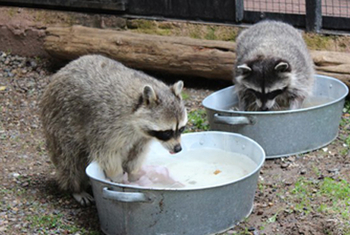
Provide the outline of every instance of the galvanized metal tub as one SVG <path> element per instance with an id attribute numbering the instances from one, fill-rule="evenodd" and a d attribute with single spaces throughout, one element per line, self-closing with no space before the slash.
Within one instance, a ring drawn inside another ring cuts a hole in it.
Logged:
<path id="1" fill-rule="evenodd" d="M 215 92 L 204 99 L 202 103 L 206 110 L 211 130 L 216 130 L 239 133 L 255 140 L 263 147 L 266 153 L 266 158 L 274 158 L 303 153 L 318 149 L 330 143 L 337 137 L 339 124 L 341 117 L 345 99 L 348 93 L 348 88 L 344 83 L 334 78 L 320 75 L 316 75 L 313 92 L 313 96 L 327 98 L 327 102 L 322 104 L 306 108 L 295 110 L 258 112 L 236 111 L 229 109 L 238 103 L 238 98 L 234 91 L 234 86 L 229 87 Z"/>
<path id="2" fill-rule="evenodd" d="M 149 235 L 164 234 L 169 235 L 174 234 L 199 235 L 212 234 L 225 231 L 235 225 L 251 213 L 260 169 L 265 161 L 265 154 L 263 149 L 254 141 L 242 135 L 233 133 L 208 131 L 197 133 L 183 134 L 182 139 L 183 151 L 204 146 L 247 155 L 257 166 L 254 171 L 241 178 L 231 182 L 219 185 L 191 189 L 179 188 L 169 188 L 159 189 L 113 183 L 105 179 L 104 173 L 96 162 L 92 162 L 86 169 L 86 173 L 90 178 L 96 203 L 102 231 L 106 234 L 132 235 L 137 234 Z M 158 145 L 151 145 L 151 152 L 159 150 Z"/>

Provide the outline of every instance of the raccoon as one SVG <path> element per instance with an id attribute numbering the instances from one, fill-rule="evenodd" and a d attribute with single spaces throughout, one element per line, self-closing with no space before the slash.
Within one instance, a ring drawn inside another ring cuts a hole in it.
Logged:
<path id="1" fill-rule="evenodd" d="M 237 38 L 236 59 L 236 66 L 234 70 L 234 77 L 235 91 L 239 99 L 239 110 L 246 111 L 270 111 L 300 108 L 307 97 L 311 95 L 312 91 L 314 75 L 314 67 L 313 62 L 301 34 L 292 26 L 282 22 L 272 21 L 262 21 L 243 31 Z"/>
<path id="2" fill-rule="evenodd" d="M 142 72 L 128 68 L 118 62 L 100 55 L 88 55 L 71 62 L 55 74 L 45 91 L 40 102 L 41 110 L 41 118 L 48 151 L 51 159 L 56 168 L 57 181 L 61 189 L 72 192 L 75 199 L 82 205 L 88 205 L 93 201 L 93 197 L 85 191 L 90 184 L 84 168 L 93 160 L 98 162 L 108 178 L 115 182 L 122 182 L 123 173 L 137 177 L 137 172 L 143 162 L 151 139 L 157 139 L 168 150 L 172 153 L 176 153 L 182 150 L 180 140 L 187 121 L 187 113 L 181 97 L 183 82 L 179 81 L 169 87 L 162 82 Z"/>

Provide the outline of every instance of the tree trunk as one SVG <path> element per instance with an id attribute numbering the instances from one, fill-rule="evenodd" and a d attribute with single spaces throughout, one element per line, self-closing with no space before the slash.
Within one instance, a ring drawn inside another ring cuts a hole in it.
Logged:
<path id="1" fill-rule="evenodd" d="M 121 62 L 130 67 L 141 70 L 155 71 L 159 71 L 171 74 L 183 75 L 208 78 L 213 79 L 232 80 L 232 74 L 235 58 L 235 43 L 210 40 L 203 40 L 180 37 L 161 36 L 135 33 L 124 31 L 118 31 L 106 29 L 99 29 L 80 26 L 74 26 L 70 27 L 51 27 L 47 29 L 47 34 L 44 45 L 46 51 L 54 57 L 68 60 L 72 60 L 86 54 L 102 54 Z M 321 51 L 311 51 L 311 55 L 314 61 L 317 73 L 334 77 L 343 81 L 346 85 L 350 87 L 350 54 L 341 52 Z"/>
<path id="2" fill-rule="evenodd" d="M 67 27 L 69 28 L 59 27 L 47 28 L 47 34 L 44 45 L 46 51 L 54 57 L 62 59 L 72 60 L 86 54 L 103 54 L 128 66 L 136 69 L 154 71 L 159 71 L 173 74 L 186 75 L 216 79 L 232 80 L 232 68 L 235 58 L 234 48 L 235 44 L 231 42 L 200 40 L 182 37 L 173 37 L 142 34 L 104 29 L 89 28 L 80 26 Z"/>
<path id="3" fill-rule="evenodd" d="M 350 54 L 348 53 L 339 52 L 325 51 L 311 51 L 311 55 L 313 59 L 317 73 L 333 77 L 338 79 L 342 81 L 349 87 L 350 87 Z"/>

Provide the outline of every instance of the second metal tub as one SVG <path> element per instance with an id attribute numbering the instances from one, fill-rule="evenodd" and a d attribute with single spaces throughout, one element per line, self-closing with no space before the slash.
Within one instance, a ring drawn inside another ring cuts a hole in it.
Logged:
<path id="1" fill-rule="evenodd" d="M 306 152 L 317 149 L 328 144 L 334 140 L 337 136 L 339 124 L 341 117 L 345 99 L 348 93 L 348 88 L 344 83 L 334 78 L 320 75 L 316 75 L 313 93 L 313 96 L 326 98 L 329 101 L 323 104 L 296 110 L 257 112 L 235 111 L 229 109 L 238 103 L 238 98 L 234 92 L 234 86 L 229 87 L 215 92 L 204 99 L 203 104 L 206 109 L 211 130 L 216 130 L 239 133 L 249 137 L 256 141 L 264 148 L 267 158 L 274 158 L 292 155 Z"/>

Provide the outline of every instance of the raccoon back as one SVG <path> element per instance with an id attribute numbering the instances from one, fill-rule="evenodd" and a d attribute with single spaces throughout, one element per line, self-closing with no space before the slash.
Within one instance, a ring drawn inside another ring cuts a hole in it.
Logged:
<path id="1" fill-rule="evenodd" d="M 44 128 L 47 132 L 55 132 L 48 135 L 58 135 L 58 139 L 71 138 L 81 145 L 92 146 L 105 142 L 98 139 L 111 138 L 111 134 L 120 135 L 120 141 L 127 141 L 127 139 L 132 139 L 132 135 L 140 135 L 131 129 L 135 120 L 134 110 L 137 108 L 144 85 L 151 85 L 158 95 L 166 97 L 170 96 L 162 93 L 170 92 L 170 88 L 163 83 L 141 72 L 126 67 L 120 63 L 102 56 L 96 55 L 88 55 L 80 58 L 70 63 L 52 76 L 51 81 L 43 95 L 42 100 L 40 105 L 42 109 L 42 120 Z"/>

